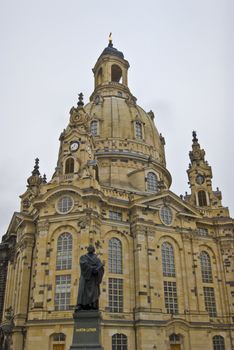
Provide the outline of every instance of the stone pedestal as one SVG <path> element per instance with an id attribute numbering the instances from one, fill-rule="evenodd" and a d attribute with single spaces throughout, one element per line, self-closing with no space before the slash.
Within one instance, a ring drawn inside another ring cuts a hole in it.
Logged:
<path id="1" fill-rule="evenodd" d="M 91 310 L 86 311 L 81 311 L 75 312 L 73 316 L 74 320 L 74 324 L 73 341 L 70 350 L 104 350 L 100 343 L 100 321 L 101 319 L 99 311 Z"/>

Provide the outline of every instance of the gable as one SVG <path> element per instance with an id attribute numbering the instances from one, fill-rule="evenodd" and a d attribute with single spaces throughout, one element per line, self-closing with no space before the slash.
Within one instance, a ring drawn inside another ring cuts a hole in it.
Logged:
<path id="1" fill-rule="evenodd" d="M 155 194 L 153 194 L 145 198 L 136 200 L 133 205 L 137 205 L 151 208 L 152 209 L 159 210 L 162 206 L 163 205 L 167 205 L 171 207 L 177 214 L 178 215 L 200 218 L 201 216 L 200 212 L 197 209 L 186 202 L 172 192 L 170 191 L 165 191 Z"/>

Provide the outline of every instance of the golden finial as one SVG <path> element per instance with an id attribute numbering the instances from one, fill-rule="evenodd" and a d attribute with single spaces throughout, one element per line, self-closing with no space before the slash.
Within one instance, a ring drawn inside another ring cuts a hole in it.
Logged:
<path id="1" fill-rule="evenodd" d="M 110 31 L 109 38 L 109 46 L 113 47 L 111 46 L 113 46 L 112 39 L 112 34 Z"/>

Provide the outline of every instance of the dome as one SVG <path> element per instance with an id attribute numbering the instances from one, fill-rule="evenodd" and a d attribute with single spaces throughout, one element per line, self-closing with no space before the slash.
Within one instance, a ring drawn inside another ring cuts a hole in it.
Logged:
<path id="1" fill-rule="evenodd" d="M 99 124 L 99 131 L 95 138 L 96 142 L 106 139 L 119 141 L 124 141 L 128 140 L 128 144 L 131 149 L 135 149 L 137 152 L 153 158 L 160 164 L 165 166 L 163 138 L 159 134 L 154 124 L 152 112 L 147 113 L 139 106 L 135 103 L 129 102 L 128 99 L 116 96 L 105 96 L 97 95 L 92 102 L 88 103 L 85 107 L 86 112 L 91 116 L 92 120 L 97 120 Z M 142 135 L 136 134 L 136 123 L 141 127 Z"/>
<path id="2" fill-rule="evenodd" d="M 99 58 L 104 55 L 112 55 L 120 57 L 120 58 L 124 59 L 124 54 L 116 49 L 117 48 L 114 48 L 112 44 L 109 44 L 103 51 Z"/>
<path id="3" fill-rule="evenodd" d="M 90 98 L 90 102 L 85 106 L 85 110 L 89 116 L 90 120 L 90 130 L 94 138 L 95 150 L 95 156 L 99 164 L 99 178 L 102 185 L 116 187 L 131 191 L 134 190 L 146 191 L 145 185 L 148 172 L 153 173 L 155 177 L 162 185 L 169 189 L 171 182 L 171 177 L 166 167 L 164 148 L 165 141 L 156 128 L 154 122 L 154 115 L 152 111 L 148 113 L 136 104 L 137 99 L 132 94 L 128 86 L 128 75 L 129 63 L 124 57 L 123 53 L 113 47 L 112 40 L 99 57 L 93 69 L 94 77 L 94 90 Z"/>

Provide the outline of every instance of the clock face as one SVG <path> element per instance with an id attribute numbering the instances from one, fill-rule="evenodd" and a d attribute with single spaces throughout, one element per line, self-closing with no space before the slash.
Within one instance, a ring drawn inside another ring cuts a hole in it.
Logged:
<path id="1" fill-rule="evenodd" d="M 70 144 L 70 151 L 73 152 L 77 151 L 79 147 L 79 142 L 77 141 L 72 141 Z"/>
<path id="2" fill-rule="evenodd" d="M 198 174 L 196 178 L 196 180 L 197 184 L 201 184 L 200 185 L 204 183 L 205 179 L 203 175 L 199 174 Z"/>

